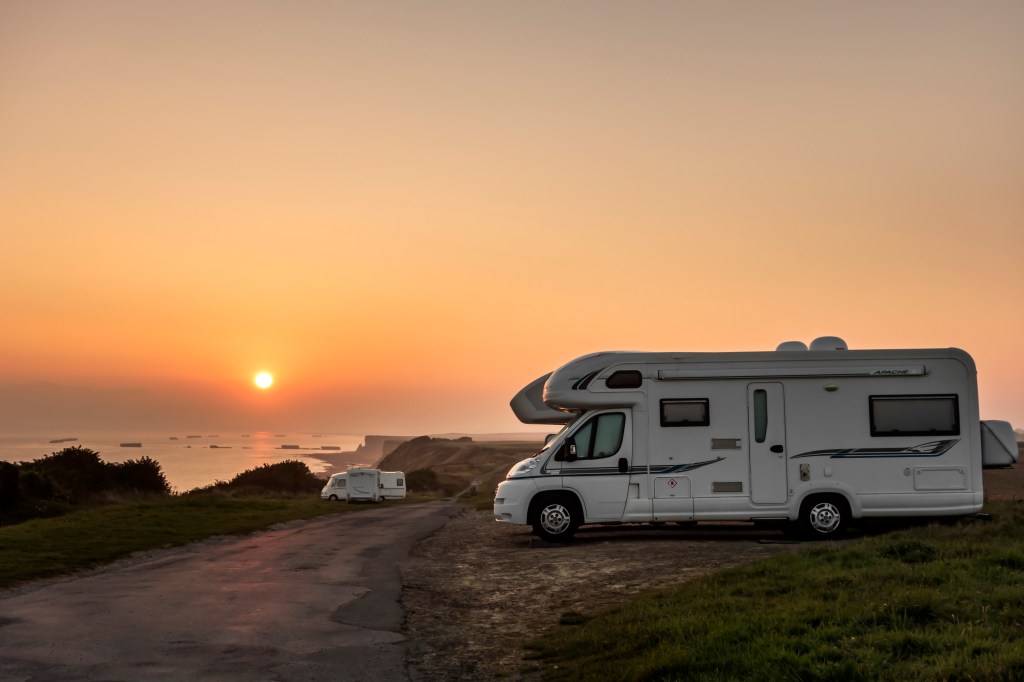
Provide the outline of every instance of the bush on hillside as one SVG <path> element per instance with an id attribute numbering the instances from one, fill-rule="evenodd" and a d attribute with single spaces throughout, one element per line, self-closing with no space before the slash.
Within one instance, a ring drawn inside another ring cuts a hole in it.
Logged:
<path id="1" fill-rule="evenodd" d="M 430 469 L 419 469 L 408 473 L 406 476 L 407 488 L 411 490 L 424 491 L 431 491 L 438 490 L 440 486 L 436 472 Z"/>
<path id="2" fill-rule="evenodd" d="M 0 507 L 8 506 L 16 501 L 19 496 L 19 485 L 20 473 L 18 467 L 12 463 L 0 461 Z"/>
<path id="3" fill-rule="evenodd" d="M 22 473 L 34 472 L 48 481 L 57 496 L 63 497 L 73 503 L 84 502 L 107 488 L 108 465 L 101 460 L 98 453 L 85 447 L 69 447 L 29 463 L 21 463 Z"/>
<path id="4" fill-rule="evenodd" d="M 147 457 L 120 463 L 104 463 L 95 451 L 75 445 L 33 461 L 16 464 L 4 463 L 0 468 L 0 525 L 19 522 L 33 518 L 58 515 L 69 511 L 78 505 L 102 500 L 109 496 L 166 495 L 172 492 L 159 463 Z"/>
<path id="5" fill-rule="evenodd" d="M 132 492 L 165 495 L 170 494 L 171 490 L 159 463 L 146 456 L 136 460 L 128 460 L 122 463 L 110 465 L 112 469 L 111 481 L 114 489 L 123 492 Z"/>
<path id="6" fill-rule="evenodd" d="M 440 477 L 437 472 L 431 469 L 420 469 L 407 473 L 406 478 L 408 491 L 421 492 L 439 492 L 448 497 L 456 495 L 464 486 L 462 482 L 450 476 Z"/>
<path id="7" fill-rule="evenodd" d="M 318 493 L 323 488 L 324 480 L 314 475 L 305 463 L 294 460 L 288 460 L 283 462 L 268 464 L 240 473 L 227 482 L 219 482 L 189 492 L 197 494 L 214 492 L 229 493 L 241 493 L 252 492 L 278 494 L 303 494 Z"/>

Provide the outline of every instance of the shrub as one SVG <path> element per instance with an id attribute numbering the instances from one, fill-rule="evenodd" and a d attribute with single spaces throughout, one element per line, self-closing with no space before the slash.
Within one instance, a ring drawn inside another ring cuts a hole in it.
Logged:
<path id="1" fill-rule="evenodd" d="M 267 493 L 301 494 L 318 493 L 324 485 L 324 481 L 313 474 L 305 463 L 293 459 L 283 462 L 268 464 L 238 474 L 228 482 L 221 482 L 191 491 L 190 494 L 237 492 L 246 492 L 251 491 Z"/>
<path id="2" fill-rule="evenodd" d="M 51 486 L 68 497 L 73 502 L 83 501 L 106 489 L 106 476 L 109 466 L 100 460 L 99 454 L 90 449 L 76 446 L 67 448 L 22 466 L 24 472 L 32 471 L 49 480 Z"/>
<path id="3" fill-rule="evenodd" d="M 120 492 L 130 492 L 166 495 L 171 493 L 170 486 L 165 477 L 160 464 L 151 458 L 145 456 L 137 460 L 128 460 L 119 464 L 110 465 L 112 469 L 113 488 Z"/>
<path id="4" fill-rule="evenodd" d="M 407 481 L 407 486 L 409 490 L 424 491 L 430 491 L 439 490 L 441 486 L 436 471 L 429 469 L 418 469 L 408 473 L 406 477 Z"/>
<path id="5" fill-rule="evenodd" d="M 171 490 L 159 463 L 147 457 L 118 464 L 103 462 L 95 451 L 77 446 L 67 448 L 31 462 L 17 465 L 5 463 L 0 468 L 0 524 L 15 523 L 33 518 L 58 515 L 68 512 L 76 505 L 109 499 L 111 495 L 169 495 Z"/>
<path id="6" fill-rule="evenodd" d="M 17 466 L 8 462 L 0 462 L 0 509 L 13 507 L 19 497 L 19 484 L 20 472 Z"/>

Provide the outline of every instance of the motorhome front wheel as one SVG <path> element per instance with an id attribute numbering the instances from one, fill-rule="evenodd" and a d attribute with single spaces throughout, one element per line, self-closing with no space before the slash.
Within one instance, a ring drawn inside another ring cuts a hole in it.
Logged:
<path id="1" fill-rule="evenodd" d="M 534 526 L 535 532 L 543 539 L 550 542 L 567 542 L 571 538 L 579 524 L 579 515 L 574 504 L 562 497 L 544 499 L 538 506 Z"/>

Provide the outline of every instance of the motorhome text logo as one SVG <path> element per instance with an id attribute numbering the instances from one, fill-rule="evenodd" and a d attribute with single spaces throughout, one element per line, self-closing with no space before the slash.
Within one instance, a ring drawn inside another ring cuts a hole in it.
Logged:
<path id="1" fill-rule="evenodd" d="M 876 370 L 872 372 L 872 375 L 906 375 L 910 374 L 910 369 L 889 369 L 887 370 Z"/>

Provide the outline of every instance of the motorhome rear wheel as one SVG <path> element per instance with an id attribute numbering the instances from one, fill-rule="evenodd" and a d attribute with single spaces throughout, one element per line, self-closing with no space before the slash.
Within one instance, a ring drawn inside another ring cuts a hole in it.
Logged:
<path id="1" fill-rule="evenodd" d="M 810 539 L 821 539 L 841 536 L 845 532 L 850 515 L 849 506 L 843 498 L 833 495 L 826 496 L 815 496 L 805 500 L 801 508 L 799 523 L 804 536 Z"/>

